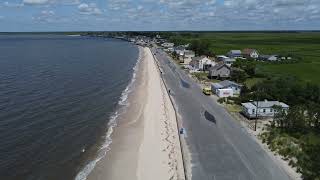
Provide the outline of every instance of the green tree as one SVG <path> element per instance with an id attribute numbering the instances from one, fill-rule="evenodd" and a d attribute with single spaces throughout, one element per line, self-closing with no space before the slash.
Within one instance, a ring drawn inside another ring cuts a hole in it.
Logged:
<path id="1" fill-rule="evenodd" d="M 239 83 L 241 83 L 245 81 L 248 76 L 246 72 L 243 70 L 239 68 L 232 68 L 231 75 L 231 80 L 235 81 Z"/>
<path id="2" fill-rule="evenodd" d="M 277 127 L 284 128 L 285 124 L 286 117 L 286 113 L 282 107 L 277 105 L 275 105 L 271 108 L 273 108 L 275 114 L 274 115 L 273 121 L 273 125 Z"/>

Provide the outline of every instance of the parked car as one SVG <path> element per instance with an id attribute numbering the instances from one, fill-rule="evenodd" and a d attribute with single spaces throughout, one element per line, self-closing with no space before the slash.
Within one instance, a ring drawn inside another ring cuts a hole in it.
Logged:
<path id="1" fill-rule="evenodd" d="M 212 93 L 211 88 L 207 87 L 203 88 L 203 93 L 206 95 L 211 95 Z"/>

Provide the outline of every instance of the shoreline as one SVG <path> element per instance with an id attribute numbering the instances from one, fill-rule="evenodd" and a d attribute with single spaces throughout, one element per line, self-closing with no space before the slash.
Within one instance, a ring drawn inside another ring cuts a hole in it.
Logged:
<path id="1" fill-rule="evenodd" d="M 105 156 L 98 161 L 93 169 L 86 179 L 93 180 L 107 179 L 118 180 L 134 179 L 141 180 L 157 179 L 161 180 L 168 179 L 184 179 L 181 153 L 175 116 L 173 106 L 170 101 L 169 96 L 160 77 L 160 73 L 157 68 L 151 52 L 149 48 L 145 48 L 139 47 L 139 52 L 142 56 L 136 73 L 136 80 L 134 83 L 132 91 L 129 93 L 127 101 L 129 104 L 126 108 L 117 118 L 117 126 L 115 127 L 111 136 L 112 142 L 109 150 Z"/>
<path id="2" fill-rule="evenodd" d="M 124 113 L 125 113 L 129 105 L 129 98 L 130 94 L 132 94 L 135 88 L 140 65 L 141 64 L 142 54 L 141 56 L 142 51 L 140 47 L 138 47 L 139 53 L 137 61 L 133 68 L 133 72 L 132 77 L 129 83 L 126 88 L 122 91 L 121 95 L 117 103 L 117 107 L 115 111 L 109 116 L 109 122 L 107 123 L 107 127 L 103 140 L 97 148 L 97 150 L 91 158 L 93 158 L 79 171 L 74 179 L 77 180 L 86 180 L 97 164 L 97 163 L 108 155 L 108 151 L 110 151 L 110 147 L 112 143 L 112 138 L 114 130 L 117 126 L 119 117 Z"/>

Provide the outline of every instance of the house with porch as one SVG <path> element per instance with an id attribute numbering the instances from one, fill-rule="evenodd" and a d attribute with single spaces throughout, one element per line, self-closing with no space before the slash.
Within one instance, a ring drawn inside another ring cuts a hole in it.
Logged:
<path id="1" fill-rule="evenodd" d="M 216 94 L 220 97 L 219 94 L 224 91 L 226 92 L 231 91 L 230 96 L 239 96 L 241 92 L 242 85 L 236 83 L 232 81 L 226 80 L 216 83 L 212 83 L 211 88 L 212 92 Z"/>
<path id="2" fill-rule="evenodd" d="M 253 118 L 262 118 L 273 117 L 275 113 L 274 105 L 275 106 L 279 106 L 286 111 L 288 111 L 289 107 L 288 105 L 282 102 L 276 101 L 271 101 L 265 100 L 263 101 L 257 101 L 242 103 L 242 109 L 241 113 L 245 116 L 250 119 Z"/>
<path id="3" fill-rule="evenodd" d="M 259 57 L 259 54 L 257 50 L 255 49 L 250 49 L 246 48 L 248 49 L 244 49 L 242 52 L 243 57 L 247 58 L 251 58 L 256 59 Z"/>
<path id="4" fill-rule="evenodd" d="M 211 78 L 221 79 L 228 78 L 230 77 L 231 69 L 229 66 L 223 63 L 217 63 L 217 64 L 209 69 L 209 73 L 208 77 Z"/>
<path id="5" fill-rule="evenodd" d="M 190 50 L 185 50 L 183 55 L 181 60 L 181 57 L 180 59 L 180 63 L 185 65 L 189 65 L 192 60 L 193 57 L 195 57 L 195 52 Z"/>
<path id="6" fill-rule="evenodd" d="M 222 55 L 218 55 L 217 57 L 217 61 L 220 62 L 222 62 L 230 67 L 236 60 L 237 59 L 232 58 Z"/>
<path id="7" fill-rule="evenodd" d="M 194 70 L 207 71 L 213 66 L 216 64 L 213 60 L 210 59 L 206 56 L 201 56 L 199 57 L 193 57 L 191 62 L 190 63 L 190 64 L 193 68 Z"/>

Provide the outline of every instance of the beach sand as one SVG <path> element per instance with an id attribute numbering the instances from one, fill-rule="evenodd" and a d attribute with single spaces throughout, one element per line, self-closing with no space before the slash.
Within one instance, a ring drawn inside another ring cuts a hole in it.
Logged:
<path id="1" fill-rule="evenodd" d="M 113 131 L 111 149 L 107 152 L 106 156 L 99 161 L 96 166 L 86 179 L 92 180 L 167 180 L 184 179 L 181 151 L 178 137 L 178 133 L 175 114 L 167 92 L 161 79 L 160 74 L 149 48 L 140 48 L 142 57 L 138 67 L 137 75 L 133 90 L 129 95 L 128 100 L 130 104 L 117 120 L 118 125 Z"/>

